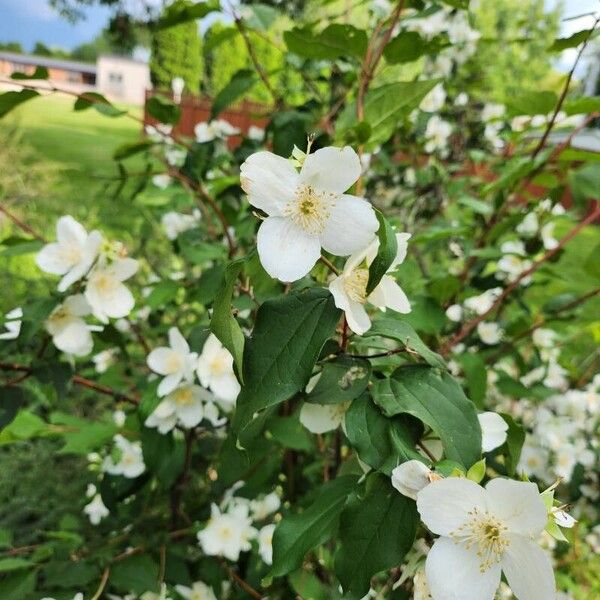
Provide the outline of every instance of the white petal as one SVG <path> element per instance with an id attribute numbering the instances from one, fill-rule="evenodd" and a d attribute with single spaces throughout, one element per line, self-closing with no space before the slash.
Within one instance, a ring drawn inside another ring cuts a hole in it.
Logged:
<path id="1" fill-rule="evenodd" d="M 359 251 L 370 244 L 379 226 L 374 210 L 370 203 L 363 199 L 344 193 L 334 204 L 330 216 L 320 237 L 323 248 L 334 255 L 345 256 Z"/>
<path id="2" fill-rule="evenodd" d="M 462 478 L 451 477 L 433 482 L 422 490 L 417 496 L 417 508 L 425 525 L 434 533 L 441 535 L 448 535 L 454 531 L 467 520 L 468 512 L 474 508 L 485 510 L 486 506 L 486 494 L 484 489 L 472 481 Z"/>
<path id="3" fill-rule="evenodd" d="M 170 393 L 181 383 L 182 379 L 182 372 L 177 372 L 168 375 L 162 380 L 158 387 L 157 392 L 160 397 L 164 396 Z"/>
<path id="4" fill-rule="evenodd" d="M 230 404 L 236 400 L 241 388 L 239 383 L 233 372 L 212 376 L 210 386 L 211 391 L 213 392 L 217 400 L 225 401 L 225 403 Z"/>
<path id="5" fill-rule="evenodd" d="M 502 562 L 502 569 L 515 596 L 522 600 L 546 600 L 555 598 L 555 586 L 553 570 L 548 556 L 539 546 L 522 536 L 518 535 L 509 535 L 510 543 L 507 547 Z"/>
<path id="6" fill-rule="evenodd" d="M 71 266 L 71 261 L 67 259 L 59 244 L 55 243 L 51 243 L 44 246 L 36 256 L 35 259 L 37 266 L 44 272 L 57 275 L 61 275 L 67 272 Z"/>
<path id="7" fill-rule="evenodd" d="M 300 421 L 311 433 L 320 434 L 336 429 L 340 425 L 344 415 L 344 411 L 339 409 L 339 405 L 322 405 L 305 402 L 302 407 L 299 416 Z"/>
<path id="8" fill-rule="evenodd" d="M 120 281 L 124 281 L 132 276 L 137 272 L 139 265 L 137 260 L 129 258 L 115 260 L 107 269 L 108 272 Z"/>
<path id="9" fill-rule="evenodd" d="M 178 365 L 179 362 L 177 353 L 173 351 L 173 349 L 165 347 L 160 347 L 151 351 L 147 358 L 147 363 L 151 370 L 161 375 L 167 375 L 173 373 L 173 365 Z"/>
<path id="10" fill-rule="evenodd" d="M 91 314 L 91 308 L 84 295 L 82 294 L 76 294 L 66 298 L 63 304 L 70 314 L 80 317 L 85 316 Z"/>
<path id="11" fill-rule="evenodd" d="M 106 305 L 102 307 L 106 315 L 113 318 L 121 318 L 126 316 L 131 312 L 135 305 L 135 301 L 131 292 L 125 285 L 121 284 L 114 291 L 106 301 Z"/>
<path id="12" fill-rule="evenodd" d="M 180 332 L 177 327 L 171 327 L 168 332 L 169 343 L 172 349 L 178 353 L 182 355 L 188 355 L 190 350 L 187 342 Z"/>
<path id="13" fill-rule="evenodd" d="M 478 418 L 482 432 L 482 448 L 483 452 L 488 452 L 502 445 L 506 441 L 507 435 L 508 425 L 504 419 L 498 414 L 494 412 L 483 412 L 478 415 Z"/>
<path id="14" fill-rule="evenodd" d="M 408 246 L 408 241 L 411 237 L 411 234 L 407 233 L 396 233 L 397 249 L 397 253 L 395 258 L 390 266 L 389 270 L 393 270 L 405 260 L 407 254 Z"/>
<path id="15" fill-rule="evenodd" d="M 487 499 L 487 504 L 490 511 L 504 522 L 509 532 L 525 535 L 538 535 L 545 528 L 547 521 L 547 511 L 536 484 L 529 482 L 516 481 L 503 478 L 495 478 L 486 485 Z"/>
<path id="16" fill-rule="evenodd" d="M 344 311 L 346 319 L 351 330 L 358 335 L 364 334 L 371 326 L 371 321 L 365 307 L 360 303 L 349 298 L 344 287 L 344 279 L 342 275 L 341 277 L 334 278 L 329 285 L 329 289 L 333 296 L 336 306 Z"/>
<path id="17" fill-rule="evenodd" d="M 293 282 L 307 275 L 320 257 L 320 245 L 318 237 L 309 235 L 291 221 L 287 219 L 278 217 L 270 217 L 261 224 L 257 236 L 257 247 L 261 263 L 267 272 L 273 277 L 285 282 Z"/>
<path id="18" fill-rule="evenodd" d="M 358 179 L 361 173 L 361 167 L 359 157 L 351 147 L 347 146 L 342 148 L 334 147 L 328 147 L 320 149 L 306 157 L 300 175 L 301 184 L 313 186 L 320 190 L 342 193 L 349 189 Z"/>
<path id="19" fill-rule="evenodd" d="M 92 337 L 84 321 L 75 319 L 53 337 L 53 343 L 61 351 L 78 356 L 84 356 L 88 354 L 92 351 L 93 345 Z"/>
<path id="20" fill-rule="evenodd" d="M 418 460 L 409 460 L 394 468 L 391 474 L 391 480 L 392 486 L 402 494 L 415 500 L 419 492 L 431 482 L 430 476 L 432 472 L 424 463 Z"/>
<path id="21" fill-rule="evenodd" d="M 179 406 L 177 409 L 177 415 L 182 425 L 187 428 L 192 428 L 199 424 L 203 418 L 204 414 L 203 407 L 201 401 L 187 406 Z"/>
<path id="22" fill-rule="evenodd" d="M 87 237 L 87 233 L 84 227 L 71 216 L 67 215 L 60 218 L 57 222 L 56 227 L 57 241 L 61 244 L 70 244 L 83 245 Z"/>
<path id="23" fill-rule="evenodd" d="M 405 293 L 394 279 L 390 276 L 384 275 L 379 283 L 368 298 L 369 302 L 382 309 L 389 308 L 403 314 L 411 313 L 411 305 Z"/>
<path id="24" fill-rule="evenodd" d="M 484 572 L 480 573 L 480 561 L 477 555 L 477 545 L 473 546 L 470 550 L 466 550 L 464 546 L 455 543 L 449 538 L 442 537 L 435 541 L 434 545 L 427 555 L 426 566 L 426 575 L 431 594 L 434 600 L 492 600 L 500 582 L 500 565 L 496 564 Z"/>
<path id="25" fill-rule="evenodd" d="M 241 185 L 248 196 L 249 203 L 272 216 L 278 216 L 282 214 L 283 207 L 290 201 L 294 199 L 299 177 L 297 172 L 290 161 L 273 153 L 264 151 L 253 154 L 241 165 L 240 172 Z"/>

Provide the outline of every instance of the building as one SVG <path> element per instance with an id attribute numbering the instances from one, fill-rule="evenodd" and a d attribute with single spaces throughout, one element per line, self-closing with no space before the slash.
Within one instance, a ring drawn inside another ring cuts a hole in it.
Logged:
<path id="1" fill-rule="evenodd" d="M 112 101 L 140 105 L 144 103 L 146 90 L 151 88 L 149 67 L 146 62 L 115 56 L 100 56 L 95 64 L 8 52 L 0 51 L 0 77 L 7 79 L 14 73 L 19 72 L 32 75 L 37 67 L 45 67 L 48 71 L 48 82 L 58 87 L 79 93 L 94 91 L 102 94 Z"/>

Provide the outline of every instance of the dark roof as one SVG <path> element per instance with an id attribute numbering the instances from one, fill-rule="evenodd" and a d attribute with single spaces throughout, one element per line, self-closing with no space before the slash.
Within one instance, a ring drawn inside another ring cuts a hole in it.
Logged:
<path id="1" fill-rule="evenodd" d="M 90 74 L 96 74 L 97 70 L 95 65 L 82 62 L 58 59 L 42 56 L 27 55 L 17 53 L 0 51 L 0 60 L 6 60 L 14 63 L 37 66 L 48 68 L 59 69 Z"/>

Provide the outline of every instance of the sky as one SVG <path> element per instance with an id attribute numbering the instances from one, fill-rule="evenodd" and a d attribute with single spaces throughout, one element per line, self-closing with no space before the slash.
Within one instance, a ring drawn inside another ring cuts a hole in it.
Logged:
<path id="1" fill-rule="evenodd" d="M 74 25 L 67 22 L 48 6 L 48 0 L 0 0 L 0 42 L 19 41 L 25 50 L 31 50 L 36 41 L 40 41 L 49 46 L 56 46 L 68 49 L 89 41 L 102 30 L 106 24 L 110 10 L 100 7 L 89 7 L 85 9 L 86 19 Z M 566 17 L 600 9 L 600 0 L 561 0 L 565 7 L 564 13 Z M 567 35 L 586 26 L 591 17 L 562 23 L 563 35 Z M 544 0 L 549 8 L 555 6 L 560 0 Z M 568 53 L 561 62 L 568 62 Z"/>

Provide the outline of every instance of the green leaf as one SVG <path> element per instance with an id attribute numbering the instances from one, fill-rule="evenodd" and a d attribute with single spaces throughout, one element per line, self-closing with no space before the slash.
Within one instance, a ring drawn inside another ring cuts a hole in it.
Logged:
<path id="1" fill-rule="evenodd" d="M 266 429 L 273 439 L 286 449 L 310 452 L 314 449 L 314 438 L 300 422 L 297 413 L 288 417 L 272 417 L 268 422 Z"/>
<path id="2" fill-rule="evenodd" d="M 58 452 L 62 454 L 70 453 L 75 454 L 87 454 L 98 449 L 108 443 L 117 432 L 115 423 L 91 422 L 84 419 L 69 415 L 60 413 L 53 413 L 50 418 L 51 423 L 58 425 L 64 425 L 64 432 L 61 434 L 66 443 Z"/>
<path id="3" fill-rule="evenodd" d="M 342 600 L 342 595 L 336 593 L 334 589 L 322 582 L 316 575 L 309 571 L 301 568 L 295 571 L 288 576 L 288 580 L 294 591 L 298 596 L 304 600 Z"/>
<path id="4" fill-rule="evenodd" d="M 414 541 L 419 520 L 415 502 L 393 489 L 388 478 L 380 475 L 373 475 L 368 478 L 365 492 L 352 495 L 345 508 L 340 519 L 340 547 L 335 557 L 335 571 L 342 585 L 347 599 L 358 600 L 368 593 L 372 576 L 379 572 L 401 564 L 405 555 L 410 549 Z"/>
<path id="5" fill-rule="evenodd" d="M 466 352 L 456 357 L 458 361 L 461 365 L 465 374 L 467 390 L 472 401 L 480 408 L 484 408 L 484 400 L 487 388 L 487 371 L 485 363 L 479 355 Z"/>
<path id="6" fill-rule="evenodd" d="M 43 80 L 48 79 L 49 75 L 48 70 L 44 67 L 36 66 L 35 71 L 31 74 L 24 73 L 20 72 L 16 72 L 11 75 L 11 79 L 16 80 Z"/>
<path id="7" fill-rule="evenodd" d="M 252 336 L 247 340 L 243 360 L 243 386 L 237 401 L 233 430 L 239 435 L 251 422 L 258 411 L 285 401 L 305 387 L 324 344 L 333 333 L 341 313 L 336 307 L 332 296 L 326 289 L 312 288 L 266 300 L 259 308 Z"/>
<path id="8" fill-rule="evenodd" d="M 36 580 L 36 573 L 33 571 L 19 571 L 9 574 L 0 580 L 0 598 L 14 600 L 24 600 L 30 598 L 35 588 Z"/>
<path id="9" fill-rule="evenodd" d="M 551 91 L 523 91 L 506 99 L 506 103 L 512 115 L 528 115 L 547 114 L 554 109 L 558 101 L 557 95 Z"/>
<path id="10" fill-rule="evenodd" d="M 310 506 L 298 514 L 285 516 L 276 528 L 273 537 L 273 563 L 270 575 L 276 577 L 284 575 L 300 567 L 305 555 L 334 536 L 337 532 L 340 513 L 349 495 L 355 488 L 357 481 L 357 476 L 347 475 L 336 478 L 320 487 L 316 497 Z"/>
<path id="11" fill-rule="evenodd" d="M 483 479 L 485 475 L 486 469 L 486 462 L 485 457 L 479 461 L 473 464 L 468 470 L 466 474 L 466 478 L 476 483 L 480 483 Z"/>
<path id="12" fill-rule="evenodd" d="M 468 468 L 481 458 L 481 430 L 474 404 L 466 397 L 458 383 L 448 373 L 441 373 L 430 367 L 415 365 L 398 368 L 391 378 L 375 381 L 372 390 L 375 403 L 379 405 L 387 416 L 393 416 L 405 413 L 412 415 L 430 427 L 441 440 L 447 458 L 458 462 Z"/>
<path id="13" fill-rule="evenodd" d="M 0 434 L 0 444 L 15 442 L 34 438 L 43 433 L 47 433 L 48 427 L 45 421 L 33 413 L 26 410 L 22 410 L 16 416 L 12 422 L 8 426 L 4 428 Z M 6 399 L 2 396 L 2 402 Z"/>
<path id="14" fill-rule="evenodd" d="M 239 31 L 236 27 L 230 26 L 216 32 L 210 30 L 210 35 L 205 37 L 203 51 L 208 54 L 225 42 L 239 35 Z"/>
<path id="15" fill-rule="evenodd" d="M 156 284 L 146 299 L 145 303 L 152 309 L 163 308 L 176 297 L 181 285 L 175 281 L 169 280 L 165 280 Z"/>
<path id="16" fill-rule="evenodd" d="M 375 321 L 372 326 L 364 335 L 364 337 L 379 336 L 395 340 L 404 345 L 409 352 L 415 353 L 422 357 L 426 362 L 432 366 L 442 368 L 446 368 L 445 361 L 441 356 L 429 349 L 419 336 L 411 325 L 405 321 L 398 318 L 387 317 Z"/>
<path id="17" fill-rule="evenodd" d="M 426 53 L 429 44 L 417 32 L 411 31 L 401 31 L 398 35 L 388 43 L 384 50 L 385 59 L 391 64 L 406 63 L 416 60 Z"/>
<path id="18" fill-rule="evenodd" d="M 31 394 L 22 388 L 13 386 L 7 386 L 3 387 L 0 387 L 0 431 L 11 423 L 16 416 L 19 409 L 23 406 L 27 404 L 31 397 Z"/>
<path id="19" fill-rule="evenodd" d="M 246 69 L 242 69 L 234 73 L 230 80 L 220 91 L 217 95 L 213 103 L 211 110 L 211 120 L 215 118 L 226 108 L 232 104 L 241 97 L 253 87 L 257 81 L 257 76 L 253 70 Z"/>
<path id="20" fill-rule="evenodd" d="M 267 31 L 282 14 L 277 9 L 272 6 L 261 3 L 253 3 L 246 6 L 248 14 L 244 14 L 245 23 L 251 28 L 261 31 Z"/>
<path id="21" fill-rule="evenodd" d="M 174 125 L 174 124 L 178 123 L 181 115 L 181 110 L 179 106 L 169 99 L 155 95 L 148 99 L 146 103 L 146 108 L 149 114 L 161 123 Z"/>
<path id="22" fill-rule="evenodd" d="M 586 114 L 600 111 L 600 97 L 581 97 L 570 100 L 564 103 L 563 109 L 567 115 Z"/>
<path id="23" fill-rule="evenodd" d="M 410 427 L 405 417 L 397 417 L 391 418 L 384 416 L 367 394 L 353 401 L 345 416 L 345 429 L 349 442 L 356 450 L 360 459 L 373 468 L 389 475 L 396 466 L 411 459 L 423 459 L 415 450 L 417 437 Z"/>
<path id="24" fill-rule="evenodd" d="M 319 404 L 337 404 L 350 401 L 362 394 L 368 384 L 371 372 L 371 366 L 369 360 L 350 357 L 340 356 L 331 361 L 325 362 L 316 385 L 306 397 L 306 401 Z"/>
<path id="25" fill-rule="evenodd" d="M 124 144 L 120 146 L 114 151 L 113 156 L 114 160 L 120 161 L 142 152 L 146 151 L 154 145 L 153 141 L 149 139 L 145 139 L 137 142 Z"/>
<path id="26" fill-rule="evenodd" d="M 83 94 L 80 94 L 74 104 L 74 111 L 82 111 L 92 107 L 100 113 L 106 116 L 113 117 L 124 115 L 128 111 L 121 110 L 117 108 L 106 99 L 105 97 L 98 93 L 94 92 L 87 92 Z"/>
<path id="27" fill-rule="evenodd" d="M 430 80 L 428 81 L 400 82 L 387 84 L 377 88 L 372 89 L 366 94 L 364 106 L 364 120 L 368 122 L 371 127 L 372 132 L 369 142 L 370 148 L 388 140 L 400 123 L 413 109 L 417 108 L 421 101 L 429 91 L 438 84 L 440 80 Z M 341 114 L 337 122 L 337 135 L 341 136 L 347 130 L 355 126 L 357 122 L 356 111 L 356 102 L 350 102 Z"/>
<path id="28" fill-rule="evenodd" d="M 147 591 L 158 592 L 159 566 L 148 554 L 141 554 L 132 556 L 114 564 L 110 573 L 110 583 L 118 589 L 130 591 L 141 594 Z"/>
<path id="29" fill-rule="evenodd" d="M 0 118 L 3 117 L 20 104 L 25 102 L 39 95 L 38 91 L 27 89 L 23 89 L 19 91 L 10 91 L 0 94 Z"/>
<path id="30" fill-rule="evenodd" d="M 9 557 L 9 558 L 0 559 L 0 573 L 18 570 L 35 566 L 31 561 L 24 559 L 15 557 L 13 558 Z"/>
<path id="31" fill-rule="evenodd" d="M 319 33 L 312 32 L 310 28 L 305 27 L 301 28 L 297 27 L 284 33 L 284 39 L 289 51 L 306 58 L 324 60 L 334 60 L 338 58 L 351 56 L 360 59 L 364 56 L 367 46 L 367 37 L 366 32 L 348 24 L 335 23 L 328 26 Z"/>
<path id="32" fill-rule="evenodd" d="M 19 256 L 36 252 L 44 245 L 42 241 L 29 238 L 24 238 L 13 236 L 10 237 L 1 241 L 0 245 L 7 246 L 0 251 L 0 256 L 8 257 L 11 256 Z"/>
<path id="33" fill-rule="evenodd" d="M 208 0 L 204 2 L 198 2 L 192 5 L 186 0 L 178 0 L 167 7 L 159 20 L 156 24 L 155 29 L 161 30 L 192 20 L 200 19 L 211 13 L 219 10 L 221 4 L 216 0 Z"/>
<path id="34" fill-rule="evenodd" d="M 515 475 L 516 469 L 519 462 L 522 449 L 526 436 L 524 428 L 518 423 L 514 419 L 511 415 L 504 413 L 499 413 L 508 425 L 507 436 L 506 441 L 501 450 L 505 454 L 506 460 L 505 462 L 507 470 L 507 474 L 512 477 Z"/>
<path id="35" fill-rule="evenodd" d="M 594 199 L 600 199 L 600 165 L 596 164 L 587 164 L 576 170 L 570 172 L 568 176 L 568 180 L 575 200 L 579 202 Z"/>
<path id="36" fill-rule="evenodd" d="M 149 471 L 154 473 L 165 489 L 170 488 L 176 481 L 183 469 L 185 458 L 185 444 L 181 439 L 176 439 L 171 435 L 166 435 L 160 434 L 156 429 L 144 428 L 141 434 L 142 449 L 145 464 Z"/>
<path id="37" fill-rule="evenodd" d="M 593 35 L 593 29 L 586 29 L 574 33 L 568 37 L 564 38 L 557 38 L 548 49 L 549 52 L 561 52 L 566 49 L 576 47 L 586 41 L 589 37 Z"/>
<path id="38" fill-rule="evenodd" d="M 226 267 L 222 284 L 215 297 L 213 305 L 213 313 L 210 324 L 210 329 L 232 355 L 234 359 L 234 365 L 239 379 L 243 384 L 243 357 L 245 341 L 245 337 L 240 326 L 232 312 L 232 300 L 234 287 L 238 277 L 247 260 L 247 257 L 232 262 Z"/>
<path id="39" fill-rule="evenodd" d="M 368 295 L 373 291 L 391 266 L 396 257 L 398 249 L 396 235 L 394 230 L 388 221 L 379 210 L 375 209 L 375 213 L 379 222 L 378 237 L 380 242 L 378 252 L 375 258 L 369 268 L 369 277 L 366 291 Z"/>

